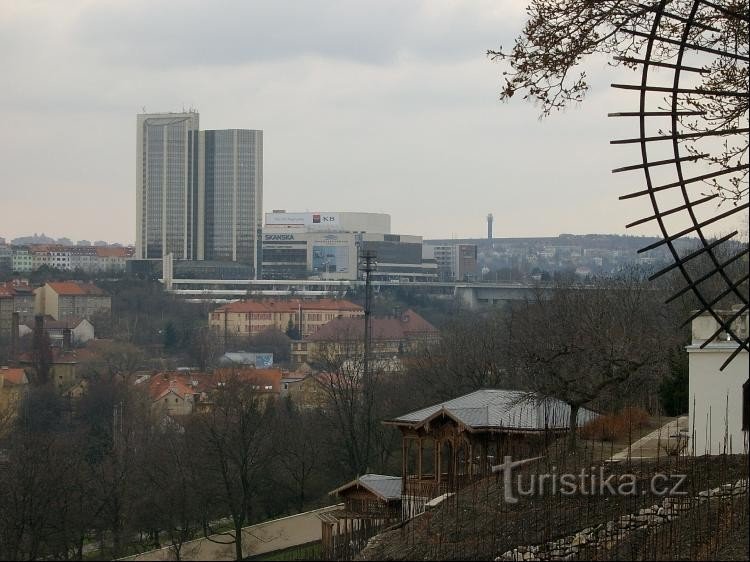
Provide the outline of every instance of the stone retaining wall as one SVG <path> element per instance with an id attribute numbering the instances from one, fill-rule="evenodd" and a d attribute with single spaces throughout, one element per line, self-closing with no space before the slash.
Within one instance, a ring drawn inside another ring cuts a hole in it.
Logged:
<path id="1" fill-rule="evenodd" d="M 678 518 L 684 512 L 693 508 L 701 503 L 714 499 L 727 499 L 746 494 L 748 490 L 748 479 L 741 479 L 734 483 L 730 483 L 708 490 L 701 491 L 696 497 L 667 497 L 662 502 L 640 510 L 636 513 L 624 515 L 618 519 L 586 528 L 573 535 L 538 545 L 520 546 L 495 558 L 495 562 L 512 561 L 554 561 L 575 559 L 582 548 L 611 548 L 626 535 L 638 530 L 658 526 Z"/>

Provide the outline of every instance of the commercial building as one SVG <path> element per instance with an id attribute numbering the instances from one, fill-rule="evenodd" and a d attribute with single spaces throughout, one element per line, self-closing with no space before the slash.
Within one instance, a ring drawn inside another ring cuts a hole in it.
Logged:
<path id="1" fill-rule="evenodd" d="M 177 259 L 194 259 L 197 255 L 197 238 L 196 233 L 198 205 L 198 148 L 199 114 L 194 112 L 182 113 L 144 114 L 137 115 L 136 184 L 136 257 L 141 258 L 161 258 L 164 254 L 173 253 Z"/>
<path id="2" fill-rule="evenodd" d="M 380 233 L 335 231 L 311 231 L 304 229 L 278 229 L 274 227 L 267 227 L 263 235 L 263 279 L 309 279 L 355 280 L 361 277 L 358 264 L 364 251 L 374 252 L 378 267 L 371 278 L 375 280 L 437 281 L 437 264 L 432 260 L 422 258 L 422 237 Z"/>
<path id="3" fill-rule="evenodd" d="M 438 276 L 440 281 L 446 282 L 459 281 L 470 281 L 475 280 L 477 273 L 477 245 L 473 244 L 429 244 L 425 243 L 423 247 L 423 257 L 427 259 L 434 259 L 437 264 Z"/>
<path id="4" fill-rule="evenodd" d="M 259 255 L 259 238 L 262 222 L 262 154 L 263 146 L 262 131 L 252 130 L 231 129 L 202 131 L 199 136 L 200 142 L 199 155 L 198 231 L 197 260 L 231 261 L 253 266 L 257 266 Z"/>
<path id="5" fill-rule="evenodd" d="M 254 336 L 270 329 L 274 329 L 286 332 L 291 328 L 304 338 L 316 332 L 320 327 L 334 319 L 363 316 L 364 312 L 361 306 L 345 300 L 324 299 L 314 300 L 289 299 L 287 300 L 250 300 L 238 301 L 224 305 L 209 313 L 209 326 L 219 335 L 226 338 Z"/>
<path id="6" fill-rule="evenodd" d="M 262 270 L 264 279 L 303 279 L 311 277 L 342 280 L 357 279 L 357 235 L 352 232 L 323 232 L 299 230 L 281 230 L 268 228 L 263 235 L 263 263 Z"/>
<path id="7" fill-rule="evenodd" d="M 287 212 L 283 210 L 276 210 L 265 214 L 265 224 L 267 228 L 275 230 L 320 231 L 369 232 L 391 234 L 391 220 L 390 215 L 383 213 L 351 212 Z"/>
<path id="8" fill-rule="evenodd" d="M 422 237 L 417 236 L 371 233 L 362 233 L 358 238 L 360 256 L 365 252 L 374 253 L 377 265 L 370 279 L 384 281 L 409 282 L 426 282 L 438 280 L 438 273 L 437 264 L 433 259 L 423 258 L 422 243 Z"/>
<path id="9" fill-rule="evenodd" d="M 262 225 L 263 131 L 244 129 L 210 130 L 200 131 L 198 112 L 183 113 L 143 114 L 137 116 L 137 202 L 136 259 L 160 259 L 171 253 L 175 260 L 206 260 L 238 262 L 252 267 L 256 273 L 260 262 L 260 233 Z"/>

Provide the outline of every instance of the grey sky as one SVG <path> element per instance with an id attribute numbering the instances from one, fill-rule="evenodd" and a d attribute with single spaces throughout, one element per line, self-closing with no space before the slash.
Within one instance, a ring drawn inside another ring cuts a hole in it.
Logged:
<path id="1" fill-rule="evenodd" d="M 141 111 L 178 111 L 191 106 L 199 110 L 202 128 L 256 128 L 264 130 L 264 209 L 381 211 L 391 213 L 394 232 L 435 237 L 484 236 L 486 213 L 495 213 L 495 236 L 555 235 L 559 233 L 623 232 L 626 223 L 647 213 L 642 203 L 617 202 L 617 196 L 640 186 L 640 176 L 611 175 L 610 169 L 638 161 L 632 150 L 609 146 L 609 139 L 634 133 L 634 124 L 606 118 L 607 112 L 628 109 L 634 100 L 607 87 L 616 74 L 600 59 L 588 65 L 593 89 L 585 104 L 539 122 L 536 108 L 520 99 L 506 105 L 497 101 L 502 67 L 485 58 L 486 49 L 510 45 L 524 22 L 524 0 L 458 1 L 429 0 L 197 2 L 3 1 L 0 5 L 0 106 L 1 202 L 0 235 L 7 238 L 42 231 L 52 236 L 130 242 L 134 241 L 135 163 L 135 115 Z"/>

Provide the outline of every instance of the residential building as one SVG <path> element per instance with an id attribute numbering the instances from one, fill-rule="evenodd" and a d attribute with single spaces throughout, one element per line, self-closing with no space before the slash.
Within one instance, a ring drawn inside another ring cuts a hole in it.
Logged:
<path id="1" fill-rule="evenodd" d="M 28 247 L 22 246 L 14 246 L 12 249 L 12 270 L 17 273 L 26 273 L 34 270 L 34 262 L 33 255 Z"/>
<path id="2" fill-rule="evenodd" d="M 57 347 L 62 347 L 68 349 L 73 345 L 81 345 L 95 338 L 95 330 L 93 324 L 85 318 L 71 316 L 61 320 L 56 320 L 49 316 L 44 316 L 44 328 L 49 336 L 51 345 Z M 65 340 L 68 330 L 70 335 L 70 340 L 66 342 Z M 27 325 L 30 331 L 33 331 L 33 325 Z"/>
<path id="3" fill-rule="evenodd" d="M 224 338 L 245 337 L 259 334 L 271 328 L 286 332 L 290 327 L 304 338 L 312 334 L 325 324 L 338 317 L 346 317 L 363 316 L 364 312 L 360 306 L 345 300 L 326 299 L 312 300 L 289 299 L 285 300 L 267 300 L 243 300 L 224 305 L 209 313 L 209 326 Z"/>
<path id="4" fill-rule="evenodd" d="M 210 375 L 200 373 L 164 372 L 135 380 L 136 384 L 145 386 L 152 408 L 170 416 L 180 416 L 192 413 L 197 407 L 200 402 L 208 400 L 208 392 L 214 387 Z"/>
<path id="5" fill-rule="evenodd" d="M 24 323 L 33 322 L 34 310 L 34 294 L 32 288 L 24 282 L 20 281 L 11 281 L 4 283 L 0 283 L 0 338 L 9 338 L 12 333 L 13 315 L 14 311 L 18 313 L 18 323 Z"/>
<path id="6" fill-rule="evenodd" d="M 260 236 L 262 224 L 263 134 L 260 130 L 236 129 L 199 131 L 199 115 L 195 112 L 182 113 L 142 114 L 137 116 L 137 176 L 136 259 L 160 259 L 171 253 L 175 260 L 231 261 L 251 266 L 256 277 L 260 264 Z"/>
<path id="7" fill-rule="evenodd" d="M 35 314 L 50 315 L 54 320 L 64 320 L 74 317 L 90 320 L 97 314 L 102 313 L 110 314 L 111 310 L 111 297 L 98 287 L 90 283 L 67 281 L 69 282 L 50 282 L 41 287 L 35 289 Z"/>
<path id="8" fill-rule="evenodd" d="M 439 336 L 438 330 L 416 312 L 410 309 L 390 317 L 371 318 L 371 335 L 372 341 L 371 358 L 378 361 L 379 368 L 390 371 L 398 369 L 390 364 L 394 357 L 398 358 L 416 350 L 420 347 L 437 343 Z M 329 362 L 333 359 L 357 359 L 364 351 L 364 317 L 350 317 L 333 319 L 310 335 L 298 341 L 291 341 L 291 358 L 293 366 L 318 363 L 324 358 Z"/>
<path id="9" fill-rule="evenodd" d="M 432 258 L 436 260 L 439 280 L 444 282 L 461 281 L 472 281 L 476 279 L 478 266 L 477 257 L 477 244 L 423 244 L 423 258 Z"/>
<path id="10" fill-rule="evenodd" d="M 748 449 L 748 430 L 743 428 L 743 400 L 749 401 L 747 386 L 749 367 L 747 349 L 738 350 L 738 343 L 722 330 L 712 314 L 705 312 L 692 320 L 692 342 L 687 348 L 689 363 L 689 430 L 687 451 L 693 455 L 716 454 L 728 452 L 740 453 Z M 732 310 L 718 311 L 719 316 L 730 321 L 732 331 L 742 340 L 748 342 L 748 312 L 739 306 Z"/>
<path id="11" fill-rule="evenodd" d="M 0 368 L 0 423 L 0 430 L 10 422 L 17 414 L 20 403 L 24 393 L 28 386 L 29 382 L 28 378 L 24 369 L 20 368 L 11 368 L 4 366 Z"/>

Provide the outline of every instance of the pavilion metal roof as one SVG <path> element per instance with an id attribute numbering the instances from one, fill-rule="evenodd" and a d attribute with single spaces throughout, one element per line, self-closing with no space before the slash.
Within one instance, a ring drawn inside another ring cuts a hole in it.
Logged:
<path id="1" fill-rule="evenodd" d="M 342 492 L 355 487 L 362 487 L 384 500 L 389 501 L 397 500 L 401 499 L 402 483 L 402 478 L 396 476 L 373 474 L 366 474 L 330 492 L 338 495 Z"/>
<path id="2" fill-rule="evenodd" d="M 540 398 L 530 392 L 493 389 L 482 389 L 463 396 L 406 414 L 385 422 L 390 424 L 415 428 L 424 425 L 433 419 L 445 414 L 470 430 L 485 429 L 531 431 L 549 429 L 564 429 L 568 427 L 570 407 L 562 401 L 551 398 Z M 597 416 L 594 412 L 581 408 L 578 415 L 578 424 L 583 424 Z"/>

